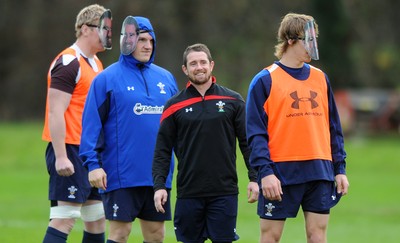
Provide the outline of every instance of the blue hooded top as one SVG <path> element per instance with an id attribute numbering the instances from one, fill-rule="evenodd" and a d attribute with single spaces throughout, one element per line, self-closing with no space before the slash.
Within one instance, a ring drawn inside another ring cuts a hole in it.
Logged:
<path id="1" fill-rule="evenodd" d="M 143 17 L 135 17 L 139 27 L 140 32 L 148 32 L 153 38 L 153 52 L 149 61 L 145 63 L 140 62 L 131 55 L 120 55 L 118 62 L 112 64 L 97 76 L 92 82 L 85 105 L 82 121 L 82 133 L 80 149 L 80 155 L 86 167 L 91 171 L 98 168 L 103 168 L 107 175 L 107 191 L 100 190 L 101 193 L 123 188 L 145 186 L 153 186 L 152 175 L 152 163 L 154 150 L 162 112 L 166 101 L 179 91 L 174 76 L 168 71 L 153 63 L 155 54 L 156 40 L 152 26 L 149 20 Z M 167 188 L 171 188 L 172 176 L 174 165 L 173 157 L 171 157 L 172 162 L 167 180 Z"/>

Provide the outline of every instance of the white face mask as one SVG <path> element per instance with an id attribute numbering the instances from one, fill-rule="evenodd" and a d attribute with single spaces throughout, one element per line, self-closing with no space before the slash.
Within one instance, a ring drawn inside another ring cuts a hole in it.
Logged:
<path id="1" fill-rule="evenodd" d="M 99 25 L 98 29 L 99 37 L 104 48 L 110 50 L 112 47 L 112 15 L 111 10 L 106 10 L 102 15 L 100 18 Z"/>
<path id="2" fill-rule="evenodd" d="M 311 58 L 311 59 L 315 60 L 319 60 L 319 55 L 317 43 L 317 40 L 314 27 L 314 21 L 311 20 L 307 22 L 304 29 L 305 37 L 303 40 L 304 45 L 306 50 Z"/>
<path id="3" fill-rule="evenodd" d="M 139 35 L 139 28 L 137 23 L 133 16 L 127 16 L 124 21 L 122 25 L 121 31 L 120 42 L 120 48 L 121 54 L 126 55 L 130 55 L 135 50 Z"/>

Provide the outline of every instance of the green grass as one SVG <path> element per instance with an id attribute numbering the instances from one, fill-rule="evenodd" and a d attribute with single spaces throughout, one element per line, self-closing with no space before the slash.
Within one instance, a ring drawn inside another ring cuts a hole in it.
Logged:
<path id="1" fill-rule="evenodd" d="M 351 243 L 356 242 L 397 242 L 400 237 L 400 181 L 399 177 L 400 165 L 400 136 L 396 134 L 387 135 L 359 137 L 349 137 L 346 141 L 346 149 L 348 154 L 347 165 L 348 175 L 350 182 L 350 191 L 348 196 L 343 197 L 339 205 L 332 209 L 328 235 L 329 242 Z M 41 123 L 31 123 L 0 124 L 0 242 L 4 243 L 15 242 L 41 242 L 47 226 L 49 209 L 49 203 L 47 199 L 47 188 L 48 178 L 44 160 L 45 142 L 41 141 Z M 246 189 L 247 181 L 245 168 L 242 161 L 238 161 L 240 186 L 241 189 L 237 230 L 241 238 L 239 242 L 250 243 L 259 241 L 259 220 L 256 214 L 256 204 L 247 204 L 246 199 Z M 287 221 L 281 243 L 288 243 L 305 242 L 303 217 L 300 211 L 298 217 Z M 69 238 L 69 242 L 81 242 L 82 224 L 79 220 Z M 140 231 L 138 223 L 134 222 L 129 242 L 142 242 Z M 171 221 L 166 224 L 167 232 L 166 243 L 176 242 Z"/>

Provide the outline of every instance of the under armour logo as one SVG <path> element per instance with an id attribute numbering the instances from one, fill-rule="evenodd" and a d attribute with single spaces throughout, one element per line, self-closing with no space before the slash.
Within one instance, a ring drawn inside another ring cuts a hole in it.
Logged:
<path id="1" fill-rule="evenodd" d="M 186 113 L 194 111 L 193 110 L 191 106 L 190 108 L 186 108 L 185 111 Z"/>
<path id="2" fill-rule="evenodd" d="M 134 88 L 134 87 L 135 86 L 127 86 L 127 90 L 130 91 L 136 90 Z"/>
<path id="3" fill-rule="evenodd" d="M 290 93 L 291 98 L 295 100 L 294 101 L 291 106 L 291 107 L 295 109 L 299 109 L 299 103 L 302 102 L 308 102 L 308 100 L 311 104 L 311 108 L 313 109 L 317 107 L 318 107 L 318 103 L 314 100 L 317 96 L 317 93 L 313 91 L 310 91 L 310 97 L 303 97 L 299 98 L 297 92 L 297 91 Z"/>

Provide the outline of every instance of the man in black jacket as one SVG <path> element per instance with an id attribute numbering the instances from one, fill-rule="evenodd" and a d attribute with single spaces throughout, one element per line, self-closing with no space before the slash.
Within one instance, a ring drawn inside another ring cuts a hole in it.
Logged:
<path id="1" fill-rule="evenodd" d="M 238 181 L 236 167 L 236 141 L 239 140 L 239 146 L 248 170 L 249 183 L 247 193 L 249 203 L 257 201 L 259 191 L 256 171 L 249 166 L 249 159 L 250 151 L 247 145 L 245 130 L 245 103 L 240 94 L 217 84 L 212 72 L 214 65 L 209 49 L 203 44 L 195 44 L 186 48 L 183 57 L 183 71 L 189 79 L 187 87 L 169 100 L 165 105 L 158 134 L 153 163 L 154 199 L 157 211 L 164 212 L 163 205 L 168 196 L 165 185 L 166 178 L 169 172 L 172 153 L 173 150 L 178 160 L 177 189 L 177 198 L 175 209 L 174 223 L 177 240 L 184 242 L 203 242 L 208 238 L 215 242 L 231 242 L 239 238 L 236 232 L 236 222 L 238 207 Z"/>

